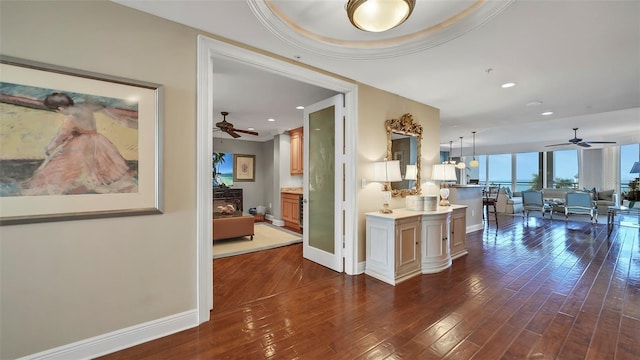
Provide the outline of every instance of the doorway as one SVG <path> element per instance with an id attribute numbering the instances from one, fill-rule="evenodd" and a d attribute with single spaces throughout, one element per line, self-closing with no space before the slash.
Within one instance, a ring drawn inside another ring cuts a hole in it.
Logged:
<path id="1" fill-rule="evenodd" d="M 345 123 L 344 136 L 345 142 L 352 151 L 345 155 L 345 172 L 344 176 L 345 188 L 343 211 L 345 222 L 345 243 L 343 253 L 346 274 L 356 274 L 358 266 L 357 261 L 356 171 L 356 162 L 357 158 L 355 142 L 357 127 L 357 85 L 324 74 L 226 43 L 203 36 L 198 36 L 198 67 L 197 80 L 198 85 L 197 122 L 197 231 L 197 302 L 199 322 L 209 321 L 209 311 L 212 307 L 213 291 L 211 246 L 212 231 L 211 226 L 212 200 L 211 173 L 211 155 L 213 151 L 213 106 L 212 102 L 213 82 L 213 65 L 216 59 L 229 59 L 249 64 L 285 76 L 345 94 Z"/>

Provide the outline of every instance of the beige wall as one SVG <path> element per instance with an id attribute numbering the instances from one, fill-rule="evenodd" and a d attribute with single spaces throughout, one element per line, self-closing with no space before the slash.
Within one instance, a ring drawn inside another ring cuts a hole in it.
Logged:
<path id="1" fill-rule="evenodd" d="M 439 121 L 440 117 L 438 109 L 359 83 L 358 92 L 358 165 L 357 179 L 359 186 L 361 179 L 371 179 L 373 175 L 373 162 L 381 160 L 386 157 L 386 136 L 385 123 L 387 119 L 398 118 L 405 113 L 410 113 L 414 121 L 420 123 L 423 127 L 423 132 L 421 166 L 421 178 L 423 184 L 431 175 L 431 165 L 439 161 L 439 137 L 440 128 Z M 368 183 L 363 190 L 361 186 L 358 187 L 358 210 L 359 214 L 358 225 L 359 230 L 358 239 L 358 262 L 365 261 L 365 213 L 379 210 L 382 206 L 381 183 Z M 400 208 L 405 207 L 405 198 L 393 198 L 389 204 L 391 208 Z"/>
<path id="2" fill-rule="evenodd" d="M 196 41 L 197 31 L 105 1 L 0 1 L 0 54 L 47 63 L 162 84 L 164 88 L 164 194 L 165 213 L 161 215 L 47 223 L 0 227 L 0 359 L 13 358 L 38 352 L 193 309 L 196 305 Z M 371 177 L 371 162 L 384 158 L 386 142 L 384 121 L 408 112 L 425 128 L 422 150 L 423 180 L 430 176 L 430 165 L 437 160 L 439 137 L 439 110 L 363 85 L 359 85 L 358 179 Z M 372 184 L 358 190 L 359 222 L 359 261 L 364 261 L 364 213 L 377 210 L 381 207 L 380 185 Z M 391 207 L 404 207 L 404 200 L 393 199 Z"/>
<path id="3" fill-rule="evenodd" d="M 164 187 L 165 213 L 160 215 L 9 226 L 0 227 L 1 319 L 0 359 L 8 359 L 37 352 L 196 308 L 196 248 L 196 31 L 113 3 L 101 1 L 1 1 L 0 6 L 0 52 L 5 55 L 106 74 L 163 84 L 165 90 L 164 117 Z"/>

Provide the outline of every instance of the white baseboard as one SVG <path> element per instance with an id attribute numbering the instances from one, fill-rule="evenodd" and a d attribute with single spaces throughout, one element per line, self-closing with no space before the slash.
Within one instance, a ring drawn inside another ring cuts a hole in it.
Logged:
<path id="1" fill-rule="evenodd" d="M 194 327 L 198 325 L 198 315 L 196 309 L 166 317 L 101 335 L 37 353 L 20 358 L 19 360 L 46 359 L 66 360 L 71 359 L 90 359 L 107 354 L 162 337 L 187 329 Z"/>
<path id="2" fill-rule="evenodd" d="M 357 265 L 357 274 L 363 274 L 365 272 L 366 266 L 366 261 L 362 262 L 359 262 Z"/>
<path id="3" fill-rule="evenodd" d="M 479 223 L 481 224 L 470 225 L 466 227 L 466 233 L 470 233 L 476 231 L 485 229 L 483 223 Z"/>

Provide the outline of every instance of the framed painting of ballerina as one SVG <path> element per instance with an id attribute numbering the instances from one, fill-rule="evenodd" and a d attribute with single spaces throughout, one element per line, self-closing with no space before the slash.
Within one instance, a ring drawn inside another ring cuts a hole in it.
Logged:
<path id="1" fill-rule="evenodd" d="M 91 218 L 157 214 L 162 213 L 161 180 L 161 122 L 162 89 L 160 85 L 33 62 L 0 55 L 0 225 L 9 225 L 49 221 L 77 220 Z"/>

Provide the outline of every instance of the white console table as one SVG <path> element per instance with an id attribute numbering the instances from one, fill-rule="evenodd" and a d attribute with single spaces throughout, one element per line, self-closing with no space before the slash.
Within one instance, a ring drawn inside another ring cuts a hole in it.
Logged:
<path id="1" fill-rule="evenodd" d="M 466 255 L 465 206 L 453 205 L 449 207 L 439 207 L 434 211 L 416 211 L 405 209 L 394 209 L 392 214 L 383 214 L 379 212 L 366 213 L 366 274 L 393 285 L 420 274 L 437 273 L 450 267 L 453 259 L 451 249 L 455 250 L 454 257 Z M 452 215 L 454 219 L 453 228 L 450 227 Z"/>

